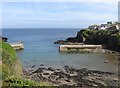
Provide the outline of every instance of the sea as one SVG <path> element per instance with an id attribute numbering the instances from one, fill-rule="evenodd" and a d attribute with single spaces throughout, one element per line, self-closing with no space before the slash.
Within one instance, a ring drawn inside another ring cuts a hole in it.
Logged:
<path id="1" fill-rule="evenodd" d="M 78 34 L 76 33 L 82 29 L 78 28 L 13 28 L 3 29 L 2 32 L 2 36 L 8 37 L 8 42 L 23 42 L 24 46 L 24 49 L 22 50 L 16 51 L 17 54 L 24 68 L 30 69 L 29 68 L 29 67 L 34 65 L 38 68 L 41 64 L 42 65 L 49 67 L 57 68 L 61 68 L 67 65 L 76 68 L 86 68 L 94 70 L 106 71 L 113 72 L 117 72 L 118 70 L 118 60 L 113 57 L 112 55 L 108 54 L 100 53 L 96 54 L 90 53 L 83 54 L 79 53 L 62 53 L 58 51 L 58 49 L 60 45 L 56 44 L 53 43 L 58 40 L 63 40 L 68 38 L 69 37 L 74 37 Z M 103 62 L 107 59 L 108 63 Z"/>

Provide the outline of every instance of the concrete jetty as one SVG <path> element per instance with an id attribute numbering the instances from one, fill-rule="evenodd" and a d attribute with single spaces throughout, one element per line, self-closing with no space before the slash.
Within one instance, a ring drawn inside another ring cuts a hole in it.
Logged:
<path id="1" fill-rule="evenodd" d="M 12 47 L 16 50 L 24 49 L 24 44 L 21 42 L 17 42 L 13 43 L 9 43 L 11 46 Z"/>
<path id="2" fill-rule="evenodd" d="M 63 45 L 59 46 L 59 52 L 101 52 L 102 50 L 102 45 Z"/>

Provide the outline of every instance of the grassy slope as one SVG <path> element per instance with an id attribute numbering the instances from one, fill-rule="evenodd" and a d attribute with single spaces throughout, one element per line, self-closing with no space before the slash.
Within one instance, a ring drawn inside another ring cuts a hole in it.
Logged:
<path id="1" fill-rule="evenodd" d="M 1 56 L 0 60 L 2 59 L 2 66 L 0 66 L 0 67 L 2 70 L 2 77 L 1 77 L 3 80 L 3 86 L 51 86 L 50 84 L 43 82 L 37 82 L 23 78 L 22 75 L 22 67 L 18 58 L 15 51 L 10 45 L 6 43 L 0 42 L 0 52 L 2 53 L 2 57 Z"/>
<path id="2" fill-rule="evenodd" d="M 18 58 L 15 51 L 14 50 L 9 44 L 3 43 L 2 44 L 2 69 L 3 67 L 2 72 L 2 78 L 4 79 L 9 76 L 20 77 L 21 77 L 22 73 L 22 67 Z"/>

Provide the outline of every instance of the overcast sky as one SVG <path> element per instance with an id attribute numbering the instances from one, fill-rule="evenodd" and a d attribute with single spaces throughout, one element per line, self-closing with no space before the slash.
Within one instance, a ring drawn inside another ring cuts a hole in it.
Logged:
<path id="1" fill-rule="evenodd" d="M 3 28 L 81 28 L 89 26 L 87 25 L 96 24 L 105 23 L 108 21 L 117 21 L 118 19 L 118 3 L 116 2 L 78 2 L 3 2 L 2 5 L 2 24 Z"/>

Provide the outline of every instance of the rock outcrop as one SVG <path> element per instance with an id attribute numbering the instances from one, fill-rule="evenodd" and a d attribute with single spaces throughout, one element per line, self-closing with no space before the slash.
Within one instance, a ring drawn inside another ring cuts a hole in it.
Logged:
<path id="1" fill-rule="evenodd" d="M 84 68 L 80 69 L 76 69 L 72 67 L 68 66 L 66 66 L 62 69 L 53 69 L 52 67 L 48 68 L 47 67 L 41 68 L 41 67 L 36 70 L 34 70 L 31 72 L 30 70 L 29 75 L 27 75 L 30 79 L 34 80 L 40 82 L 38 81 L 43 81 L 50 82 L 52 85 L 57 86 L 71 86 L 84 87 L 89 86 L 87 87 L 102 86 L 118 86 L 119 81 L 117 77 L 118 76 L 113 73 L 109 72 L 104 72 L 95 70 L 91 70 Z"/>

